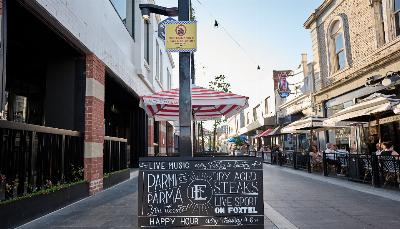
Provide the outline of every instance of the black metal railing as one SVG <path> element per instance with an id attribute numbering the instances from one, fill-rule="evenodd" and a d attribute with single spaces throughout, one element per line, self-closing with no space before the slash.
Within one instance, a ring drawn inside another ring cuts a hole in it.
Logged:
<path id="1" fill-rule="evenodd" d="M 309 154 L 307 154 L 303 152 L 295 152 L 293 153 L 294 163 L 294 168 L 297 169 L 307 170 L 311 172 L 310 163 L 310 158 Z"/>
<path id="2" fill-rule="evenodd" d="M 400 188 L 400 160 L 399 156 L 387 156 L 364 154 L 350 154 L 324 153 L 324 176 L 340 176 L 348 178 L 350 180 L 373 184 L 375 187 L 395 187 Z"/>
<path id="3" fill-rule="evenodd" d="M 278 153 L 278 162 L 280 166 L 293 167 L 295 167 L 294 152 L 292 151 L 283 151 Z"/>
<path id="4" fill-rule="evenodd" d="M 380 179 L 375 181 L 376 184 L 377 182 L 377 186 L 389 187 L 393 187 L 400 188 L 400 156 L 374 156 L 373 158 L 374 162 L 375 160 L 372 172 L 378 173 L 377 174 L 374 179 Z"/>
<path id="5" fill-rule="evenodd" d="M 307 154 L 300 152 L 291 152 L 293 151 L 279 152 L 276 151 L 272 152 L 262 152 L 263 156 L 264 162 L 271 164 L 275 164 L 296 169 L 300 169 L 307 170 L 309 173 L 314 172 L 318 173 L 322 172 L 324 176 L 330 176 L 341 177 L 350 180 L 359 182 L 368 183 L 377 187 L 388 187 L 400 189 L 400 156 L 388 156 L 364 154 L 332 153 L 322 153 L 322 157 L 314 158 Z"/>
<path id="6" fill-rule="evenodd" d="M 104 137 L 103 158 L 103 172 L 106 173 L 110 173 L 116 171 L 122 170 L 128 168 L 128 160 L 127 143 L 127 139 L 107 136 Z"/>
<path id="7" fill-rule="evenodd" d="M 271 151 L 267 151 L 265 152 L 261 152 L 264 163 L 273 164 L 274 160 L 273 162 L 273 156 Z"/>
<path id="8" fill-rule="evenodd" d="M 80 136 L 80 132 L 74 131 L 47 127 L 21 123 L 0 120 L 0 201 L 6 199 L 10 199 L 37 191 L 37 190 L 59 184 L 77 181 L 83 179 L 83 140 Z"/>

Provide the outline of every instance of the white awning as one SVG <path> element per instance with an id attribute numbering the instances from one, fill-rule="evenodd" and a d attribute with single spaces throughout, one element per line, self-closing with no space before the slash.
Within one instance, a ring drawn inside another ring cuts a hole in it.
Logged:
<path id="1" fill-rule="evenodd" d="M 371 115 L 373 115 L 394 110 L 396 106 L 400 104 L 400 99 L 390 98 L 394 96 L 385 95 L 378 93 L 376 93 L 362 100 L 358 103 L 344 109 L 336 113 L 331 117 L 323 121 L 324 125 L 334 125 L 339 122 L 345 121 L 349 121 L 353 123 L 362 122 L 367 122 L 371 120 Z"/>
<path id="2" fill-rule="evenodd" d="M 315 129 L 323 127 L 323 121 L 326 119 L 319 117 L 306 117 L 302 119 L 301 119 L 290 124 L 284 127 L 281 132 L 284 133 L 296 133 L 300 130 L 306 130 Z"/>

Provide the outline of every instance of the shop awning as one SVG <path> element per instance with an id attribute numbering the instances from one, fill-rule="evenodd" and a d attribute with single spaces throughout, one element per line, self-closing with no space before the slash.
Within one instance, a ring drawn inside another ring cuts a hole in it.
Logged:
<path id="1" fill-rule="evenodd" d="M 329 118 L 324 121 L 324 125 L 334 125 L 339 122 L 346 121 L 355 123 L 358 122 L 367 122 L 374 118 L 370 115 L 393 115 L 396 106 L 400 105 L 400 99 L 391 98 L 394 96 L 379 94 L 381 93 L 375 93 L 356 104 L 346 108 L 338 112 Z"/>
<path id="2" fill-rule="evenodd" d="M 192 85 L 192 110 L 193 120 L 199 121 L 220 119 L 222 117 L 229 118 L 248 107 L 248 97 L 242 96 L 231 93 L 227 93 Z M 163 91 L 150 95 L 141 97 L 140 107 L 144 109 L 149 117 L 154 117 L 158 121 L 179 121 L 179 89 L 172 89 L 168 91 Z"/>
<path id="3" fill-rule="evenodd" d="M 265 136 L 265 137 L 270 136 L 279 135 L 283 134 L 281 131 L 282 127 L 280 126 L 278 126 Z"/>
<path id="4" fill-rule="evenodd" d="M 302 119 L 301 119 L 290 124 L 282 128 L 282 133 L 295 133 L 296 131 L 303 130 L 308 130 L 315 129 L 323 127 L 323 121 L 326 119 L 319 117 L 306 117 Z"/>
<path id="5" fill-rule="evenodd" d="M 269 136 L 267 135 L 273 131 L 273 130 L 274 129 L 271 128 L 267 129 L 267 130 L 263 132 L 258 135 L 257 135 L 253 138 L 257 138 Z"/>

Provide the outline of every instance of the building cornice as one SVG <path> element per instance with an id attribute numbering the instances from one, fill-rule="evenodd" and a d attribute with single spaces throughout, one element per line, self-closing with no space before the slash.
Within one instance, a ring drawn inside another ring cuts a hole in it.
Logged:
<path id="1" fill-rule="evenodd" d="M 306 93 L 308 94 L 304 94 L 295 98 L 294 99 L 287 102 L 279 106 L 280 109 L 283 109 L 290 106 L 295 104 L 300 101 L 310 96 L 310 93 Z"/>
<path id="2" fill-rule="evenodd" d="M 311 26 L 317 19 L 331 4 L 334 0 L 324 0 L 324 2 L 310 15 L 306 21 L 303 26 L 307 29 L 310 29 Z"/>
<path id="3" fill-rule="evenodd" d="M 400 49 L 395 47 L 394 51 L 387 55 L 385 55 L 377 59 L 373 59 L 373 61 L 368 62 L 356 69 L 352 72 L 348 74 L 343 78 L 335 82 L 319 91 L 314 93 L 314 96 L 320 96 L 336 89 L 344 85 L 346 85 L 361 78 L 362 77 L 373 71 L 384 67 L 400 59 Z M 387 49 L 389 49 L 396 45 L 400 46 L 400 38 L 397 38 L 392 42 L 375 51 L 375 52 L 366 58 L 371 58 L 372 56 L 377 55 Z"/>

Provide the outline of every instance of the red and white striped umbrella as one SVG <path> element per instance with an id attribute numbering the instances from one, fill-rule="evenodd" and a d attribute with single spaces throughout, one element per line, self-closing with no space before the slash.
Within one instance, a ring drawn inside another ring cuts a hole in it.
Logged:
<path id="1" fill-rule="evenodd" d="M 248 97 L 238 95 L 231 93 L 221 92 L 196 86 L 192 86 L 192 109 L 194 117 L 194 120 L 201 121 L 218 119 L 222 117 L 228 118 L 248 107 Z M 167 91 L 162 91 L 152 95 L 141 97 L 140 105 L 150 117 L 154 117 L 158 121 L 179 121 L 179 89 L 174 89 Z"/>

